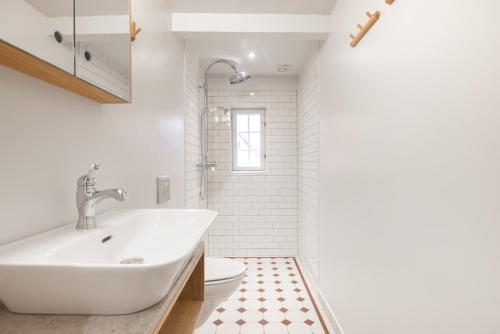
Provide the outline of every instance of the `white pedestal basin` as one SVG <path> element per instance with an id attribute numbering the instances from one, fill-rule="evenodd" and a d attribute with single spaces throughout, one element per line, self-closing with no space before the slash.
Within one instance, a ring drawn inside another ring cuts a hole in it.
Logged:
<path id="1" fill-rule="evenodd" d="M 98 229 L 86 231 L 75 231 L 75 224 L 70 225 L 0 247 L 0 299 L 10 311 L 20 313 L 45 314 L 125 314 L 139 311 L 155 304 L 165 297 L 176 278 L 217 215 L 216 211 L 204 210 L 126 210 L 108 212 L 97 217 Z"/>

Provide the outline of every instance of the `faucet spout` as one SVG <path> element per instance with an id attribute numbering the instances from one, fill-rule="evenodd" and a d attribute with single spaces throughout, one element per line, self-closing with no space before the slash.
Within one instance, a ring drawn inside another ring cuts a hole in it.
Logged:
<path id="1" fill-rule="evenodd" d="M 95 222 L 96 208 L 98 203 L 109 198 L 122 202 L 128 198 L 128 193 L 121 189 L 96 190 L 96 184 L 95 177 L 89 177 L 89 175 L 85 175 L 79 178 L 76 199 L 79 215 L 78 222 L 76 228 L 78 230 L 82 230 L 95 229 L 97 226 Z"/>
<path id="2" fill-rule="evenodd" d="M 111 198 L 121 202 L 122 201 L 126 200 L 128 197 L 128 193 L 121 189 L 107 189 L 109 190 L 97 191 L 96 191 L 92 197 L 96 204 L 101 201 L 108 198 Z"/>

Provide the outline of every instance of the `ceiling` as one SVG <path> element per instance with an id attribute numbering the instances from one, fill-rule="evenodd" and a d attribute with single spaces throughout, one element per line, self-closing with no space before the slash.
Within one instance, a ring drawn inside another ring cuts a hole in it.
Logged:
<path id="1" fill-rule="evenodd" d="M 189 44 L 192 51 L 200 60 L 202 69 L 206 68 L 210 61 L 216 58 L 225 58 L 237 61 L 241 69 L 249 72 L 254 76 L 296 76 L 302 73 L 312 56 L 316 51 L 317 45 L 317 41 L 305 40 L 267 39 L 254 40 L 252 39 L 222 39 L 218 40 L 210 39 L 197 39 L 195 40 L 190 40 Z M 209 72 L 212 74 L 223 74 L 230 73 L 229 68 L 223 65 L 217 65 Z M 287 72 L 277 72 L 277 65 L 290 65 Z M 255 58 L 250 60 L 248 56 L 250 52 L 255 52 Z"/>
<path id="2" fill-rule="evenodd" d="M 254 0 L 250 1 L 242 0 L 170 0 L 172 12 L 211 13 L 255 13 L 278 14 L 330 14 L 337 0 Z"/>
<path id="3" fill-rule="evenodd" d="M 200 59 L 203 70 L 215 58 L 225 58 L 234 60 L 239 63 L 242 70 L 248 70 L 252 76 L 297 76 L 301 74 L 316 51 L 318 42 L 310 40 L 275 38 L 251 39 L 243 34 L 236 34 L 231 37 L 223 36 L 219 38 L 194 38 L 189 40 L 189 44 L 193 53 Z M 178 13 L 206 13 L 259 14 L 319 14 L 330 15 L 335 5 L 337 0 L 255 0 L 251 1 L 235 0 L 170 0 L 171 10 Z M 211 70 L 211 74 L 217 75 L 231 73 L 225 65 L 217 65 Z M 277 65 L 289 65 L 286 72 L 277 72 Z M 253 59 L 247 58 L 250 52 L 254 52 L 257 56 Z"/>

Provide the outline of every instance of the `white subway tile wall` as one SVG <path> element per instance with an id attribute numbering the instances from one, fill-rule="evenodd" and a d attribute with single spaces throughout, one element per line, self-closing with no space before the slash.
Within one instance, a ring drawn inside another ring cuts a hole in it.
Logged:
<path id="1" fill-rule="evenodd" d="M 319 278 L 319 226 L 318 213 L 319 165 L 319 129 L 320 125 L 319 112 L 319 95 L 320 91 L 319 72 L 319 62 L 316 58 L 309 65 L 299 80 L 298 97 L 298 216 L 299 255 L 309 271 L 317 281 Z"/>
<path id="2" fill-rule="evenodd" d="M 201 163 L 201 115 L 203 95 L 202 91 L 199 87 L 202 82 L 202 78 L 199 67 L 199 60 L 192 53 L 188 46 L 186 47 L 185 54 L 185 112 L 185 142 L 186 196 L 186 208 L 193 209 L 207 208 L 207 200 L 200 200 L 201 169 L 195 165 Z"/>
<path id="3" fill-rule="evenodd" d="M 209 255 L 216 256 L 294 256 L 297 252 L 297 105 L 297 90 L 267 90 L 259 91 L 213 90 L 209 92 L 210 107 L 239 108 L 266 108 L 266 172 L 232 172 L 232 165 L 230 112 L 220 110 L 212 111 L 209 118 L 209 159 L 217 162 L 217 169 L 208 176 L 208 207 L 218 211 L 219 215 L 209 232 Z"/>
<path id="4" fill-rule="evenodd" d="M 84 43 L 78 43 L 76 48 L 77 66 L 77 75 L 81 78 L 118 96 L 124 99 L 130 99 L 130 74 L 126 71 L 120 68 L 111 62 L 105 57 L 101 56 L 98 51 L 92 49 Z M 88 62 L 84 57 L 85 51 L 89 51 L 92 55 L 92 57 Z"/>

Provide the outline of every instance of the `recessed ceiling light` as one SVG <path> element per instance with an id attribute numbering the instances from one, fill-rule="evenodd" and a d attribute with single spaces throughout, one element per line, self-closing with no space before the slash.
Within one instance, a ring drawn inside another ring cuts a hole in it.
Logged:
<path id="1" fill-rule="evenodd" d="M 256 53 L 255 52 L 251 52 L 248 54 L 248 58 L 250 59 L 254 59 L 256 57 Z"/>

